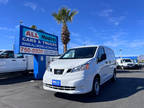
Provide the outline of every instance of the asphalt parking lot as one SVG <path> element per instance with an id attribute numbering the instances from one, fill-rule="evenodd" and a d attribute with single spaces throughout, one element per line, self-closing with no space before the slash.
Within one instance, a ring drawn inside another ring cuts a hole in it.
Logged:
<path id="1" fill-rule="evenodd" d="M 112 82 L 108 82 L 102 86 L 101 93 L 99 97 L 93 97 L 88 94 L 86 95 L 70 95 L 52 92 L 43 90 L 42 87 L 42 82 L 41 80 L 35 81 L 31 75 L 27 76 L 24 76 L 20 74 L 5 76 L 1 76 L 0 81 L 0 108 L 144 108 L 144 71 L 138 71 L 134 70 L 136 71 L 119 71 L 117 75 L 117 81 L 113 83 Z"/>

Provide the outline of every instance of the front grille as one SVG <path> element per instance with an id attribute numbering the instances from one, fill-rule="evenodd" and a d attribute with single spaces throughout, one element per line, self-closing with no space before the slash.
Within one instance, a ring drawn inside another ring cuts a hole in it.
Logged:
<path id="1" fill-rule="evenodd" d="M 56 86 L 49 84 L 45 84 L 45 86 L 51 88 L 61 90 L 75 90 L 75 87 L 65 86 Z"/>
<path id="2" fill-rule="evenodd" d="M 133 66 L 133 64 L 128 64 L 128 66 Z"/>
<path id="3" fill-rule="evenodd" d="M 58 74 L 59 75 L 63 74 L 64 69 L 54 69 L 54 74 Z"/>

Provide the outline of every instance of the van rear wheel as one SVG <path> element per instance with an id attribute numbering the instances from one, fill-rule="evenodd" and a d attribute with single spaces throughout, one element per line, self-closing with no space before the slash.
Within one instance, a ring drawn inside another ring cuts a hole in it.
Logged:
<path id="1" fill-rule="evenodd" d="M 95 78 L 93 84 L 93 89 L 92 93 L 94 96 L 98 96 L 100 93 L 100 83 L 99 78 Z"/>

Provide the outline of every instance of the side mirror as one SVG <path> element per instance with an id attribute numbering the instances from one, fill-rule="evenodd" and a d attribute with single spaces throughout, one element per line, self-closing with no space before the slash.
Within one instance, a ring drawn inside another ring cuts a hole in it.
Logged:
<path id="1" fill-rule="evenodd" d="M 96 63 L 100 62 L 106 59 L 106 54 L 102 54 L 104 55 L 101 55 L 101 57 L 96 59 Z"/>

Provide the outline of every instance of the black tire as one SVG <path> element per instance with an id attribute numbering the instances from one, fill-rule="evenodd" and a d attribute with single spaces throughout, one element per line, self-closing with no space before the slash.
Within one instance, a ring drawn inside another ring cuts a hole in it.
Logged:
<path id="1" fill-rule="evenodd" d="M 112 79 L 111 79 L 113 82 L 116 81 L 117 77 L 116 79 L 116 70 L 114 70 Z"/>
<path id="2" fill-rule="evenodd" d="M 119 66 L 117 66 L 117 69 L 121 69 L 121 67 Z"/>
<path id="3" fill-rule="evenodd" d="M 100 93 L 100 80 L 97 76 L 94 80 L 93 85 L 92 95 L 94 96 L 98 96 Z"/>
<path id="4" fill-rule="evenodd" d="M 25 76 L 28 76 L 29 75 L 29 71 L 27 70 L 23 72 L 24 77 Z"/>

